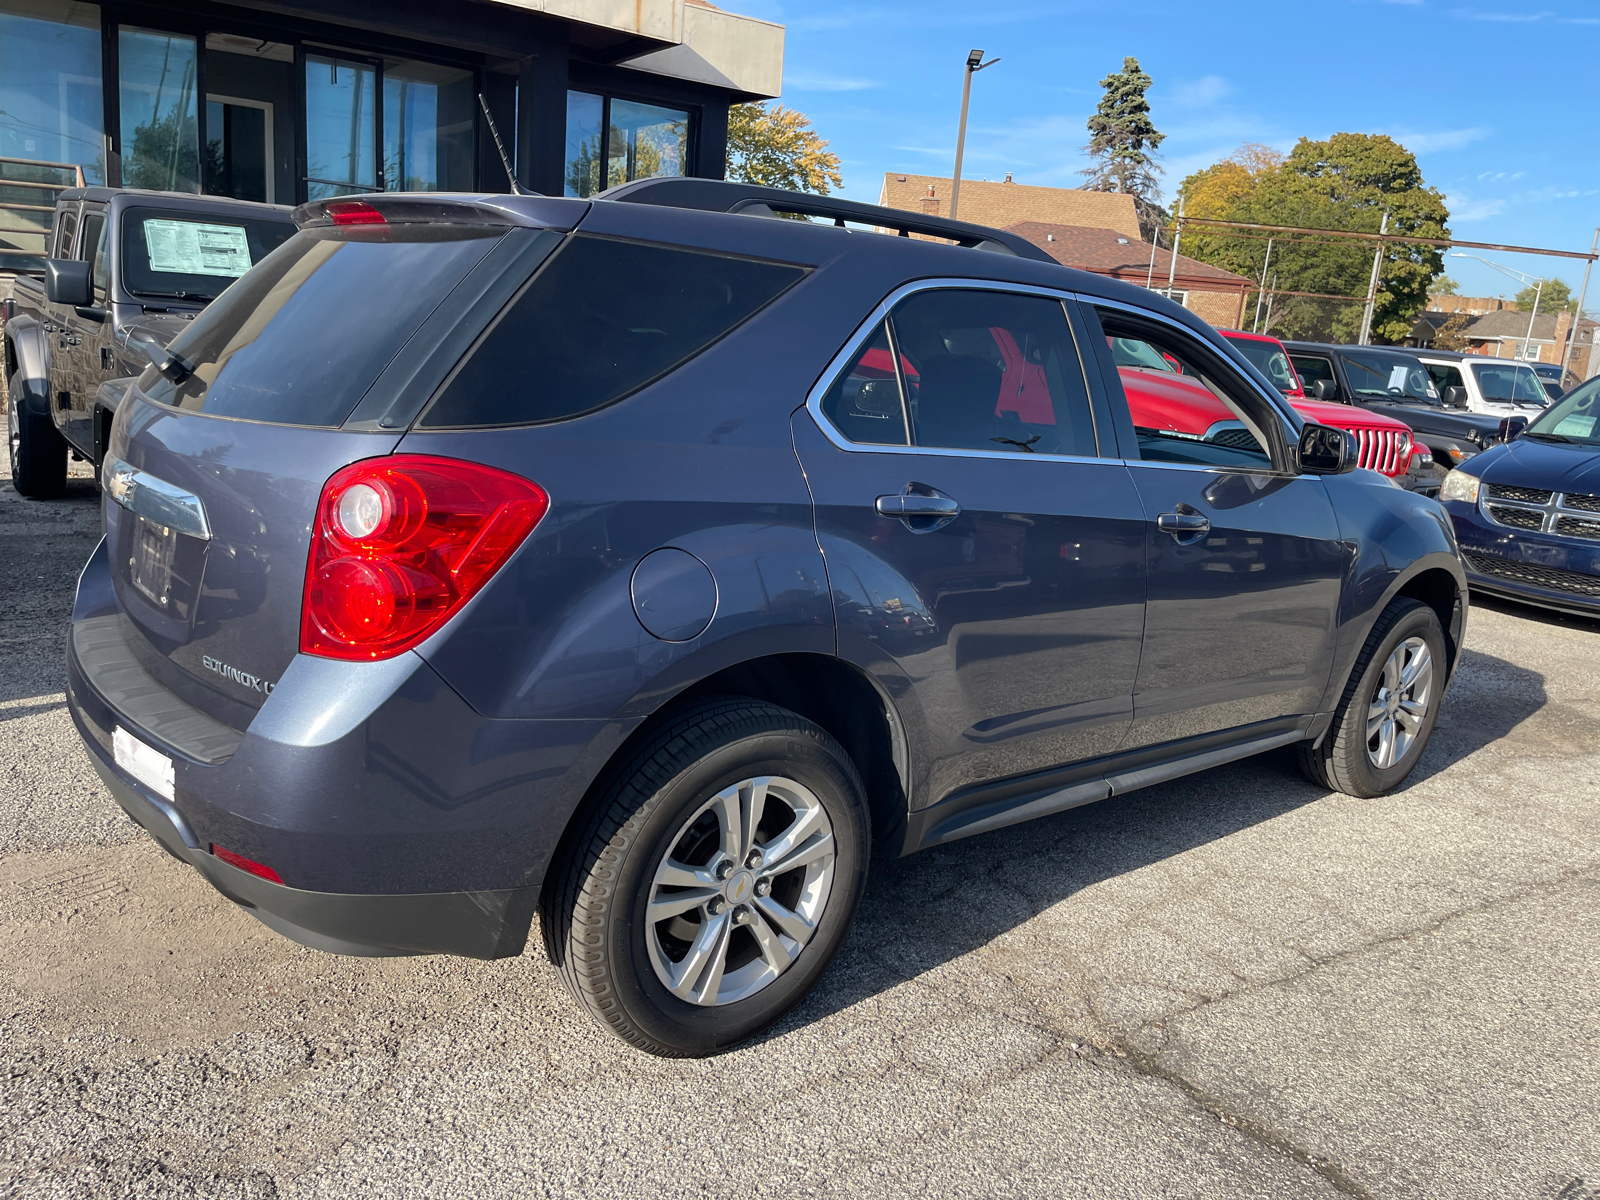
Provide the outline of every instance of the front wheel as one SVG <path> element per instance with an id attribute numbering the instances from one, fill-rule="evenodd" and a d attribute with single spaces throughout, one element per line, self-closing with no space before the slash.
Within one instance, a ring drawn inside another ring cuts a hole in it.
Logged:
<path id="1" fill-rule="evenodd" d="M 1331 725 L 1320 746 L 1301 745 L 1301 763 L 1308 776 L 1319 785 L 1354 796 L 1368 798 L 1384 794 L 1400 784 L 1417 764 L 1434 729 L 1447 677 L 1444 634 L 1436 612 L 1418 600 L 1402 598 L 1391 603 L 1379 617 L 1355 665 Z"/>
<path id="2" fill-rule="evenodd" d="M 870 839 L 868 808 L 854 763 L 831 735 L 793 712 L 760 701 L 723 696 L 701 702 L 668 721 L 615 772 L 545 895 L 540 914 L 548 951 L 574 997 L 601 1025 L 637 1047 L 662 1056 L 702 1056 L 725 1050 L 771 1026 L 808 994 L 834 958 L 853 921 L 864 885 Z"/>

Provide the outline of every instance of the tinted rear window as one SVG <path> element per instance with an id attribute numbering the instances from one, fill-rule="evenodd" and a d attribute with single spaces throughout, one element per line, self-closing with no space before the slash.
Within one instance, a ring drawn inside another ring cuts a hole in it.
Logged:
<path id="1" fill-rule="evenodd" d="M 739 324 L 804 275 L 802 268 L 678 248 L 576 235 L 548 261 L 480 342 L 419 422 L 425 427 L 514 425 L 556 420 L 591 411 L 628 395 L 696 354 Z"/>
<path id="2" fill-rule="evenodd" d="M 286 215 L 277 219 L 248 219 L 183 210 L 131 207 L 122 214 L 122 285 L 136 297 L 154 299 L 174 298 L 210 301 L 294 234 L 296 228 Z"/>
<path id="3" fill-rule="evenodd" d="M 169 347 L 195 370 L 178 385 L 148 368 L 138 384 L 151 400 L 217 415 L 293 425 L 334 426 L 342 424 L 372 382 L 439 303 L 506 231 L 494 226 L 398 225 L 300 231 L 202 313 Z"/>

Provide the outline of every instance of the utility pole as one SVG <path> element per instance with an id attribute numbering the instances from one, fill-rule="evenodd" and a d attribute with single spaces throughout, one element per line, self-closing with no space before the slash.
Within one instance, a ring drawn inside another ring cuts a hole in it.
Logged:
<path id="1" fill-rule="evenodd" d="M 1255 312 L 1255 316 L 1252 327 L 1252 332 L 1256 332 L 1260 322 L 1263 302 L 1265 298 L 1265 293 L 1267 274 L 1273 247 L 1274 238 L 1269 238 L 1261 276 L 1261 284 L 1258 293 L 1258 300 Z"/>
<path id="2" fill-rule="evenodd" d="M 1385 245 L 1381 239 L 1375 252 L 1358 344 L 1363 345 L 1370 344 L 1369 340 L 1375 311 L 1375 299 Z M 1386 234 L 1390 215 L 1386 211 L 1383 216 L 1379 231 L 1380 239 Z"/>
<path id="3" fill-rule="evenodd" d="M 1593 257 L 1586 264 L 1576 311 L 1568 336 L 1566 347 L 1562 362 L 1562 383 L 1570 367 L 1572 353 L 1579 331 L 1579 326 L 1583 317 L 1583 306 L 1593 264 Z M 1600 228 L 1596 228 L 1591 247 L 1591 256 L 1600 250 Z M 1591 358 L 1587 366 L 1592 369 L 1596 365 L 1593 359 L 1593 352 L 1591 348 Z"/>
<path id="4" fill-rule="evenodd" d="M 1536 359 L 1530 359 L 1529 355 L 1532 350 L 1534 323 L 1539 310 L 1542 294 L 1543 278 L 1539 278 L 1536 287 L 1536 298 L 1530 317 L 1527 334 L 1524 343 L 1521 360 L 1525 362 L 1530 361 L 1536 361 Z"/>
<path id="5" fill-rule="evenodd" d="M 958 128 L 958 134 L 949 215 L 952 220 L 957 218 L 966 128 L 972 78 L 975 73 L 999 61 L 998 57 L 984 63 L 982 50 L 974 49 L 969 52 L 965 65 L 963 89 Z"/>
<path id="6" fill-rule="evenodd" d="M 1175 281 L 1176 262 L 1181 241 L 1186 199 L 1180 196 L 1179 210 L 1176 224 L 1174 241 L 1169 266 L 1169 276 L 1167 290 L 1167 297 L 1170 301 Z"/>

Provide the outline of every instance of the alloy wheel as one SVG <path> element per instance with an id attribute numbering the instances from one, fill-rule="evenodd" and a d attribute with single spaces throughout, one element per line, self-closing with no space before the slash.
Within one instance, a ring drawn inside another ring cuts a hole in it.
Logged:
<path id="1" fill-rule="evenodd" d="M 834 878 L 835 842 L 832 823 L 820 800 L 805 786 L 784 777 L 758 776 L 723 788 L 683 822 L 654 873 L 647 903 L 645 937 L 651 963 L 660 982 L 679 999 L 702 1006 L 724 1005 L 748 998 L 774 982 L 794 963 L 814 934 L 829 901 Z"/>
<path id="2" fill-rule="evenodd" d="M 1433 696 L 1433 659 L 1427 645 L 1421 637 L 1412 636 L 1397 644 L 1385 662 L 1367 714 L 1367 751 L 1370 762 L 1381 771 L 1392 768 L 1410 753 L 1423 727 Z"/>

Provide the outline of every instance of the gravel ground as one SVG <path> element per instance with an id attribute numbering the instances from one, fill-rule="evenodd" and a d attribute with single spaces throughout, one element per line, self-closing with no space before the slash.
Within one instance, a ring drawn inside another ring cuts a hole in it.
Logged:
<path id="1" fill-rule="evenodd" d="M 163 853 L 115 807 L 85 762 L 60 693 L 64 628 L 75 574 L 99 535 L 95 492 L 82 469 L 67 501 L 29 504 L 0 480 L 0 1030 L 0 1196 L 403 1197 L 596 1196 L 1373 1197 L 1600 1198 L 1600 1036 L 1595 1026 L 1600 880 L 1600 625 L 1506 605 L 1475 607 L 1465 661 L 1423 765 L 1399 794 L 1370 802 L 1324 793 L 1301 780 L 1286 755 L 1269 756 L 923 854 L 878 871 L 847 947 L 817 993 L 772 1035 L 712 1061 L 664 1062 L 633 1053 L 582 1019 L 538 951 L 494 964 L 441 958 L 357 960 L 302 949 L 268 932 Z"/>

